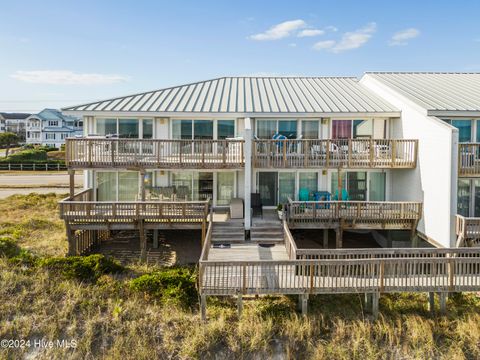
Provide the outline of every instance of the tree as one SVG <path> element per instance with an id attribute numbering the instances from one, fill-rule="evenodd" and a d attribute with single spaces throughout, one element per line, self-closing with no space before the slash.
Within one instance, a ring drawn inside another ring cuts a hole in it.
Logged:
<path id="1" fill-rule="evenodd" d="M 8 157 L 11 146 L 16 145 L 19 141 L 19 137 L 14 133 L 8 132 L 4 132 L 6 133 L 0 133 L 0 146 L 2 147 L 6 147 L 5 157 Z"/>

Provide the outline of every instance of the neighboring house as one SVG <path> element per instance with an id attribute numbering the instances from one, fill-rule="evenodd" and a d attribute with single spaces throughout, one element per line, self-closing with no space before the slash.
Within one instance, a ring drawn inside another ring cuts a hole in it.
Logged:
<path id="1" fill-rule="evenodd" d="M 448 247 L 463 246 L 466 241 L 478 241 L 480 234 L 480 139 L 480 73 L 365 73 L 360 83 L 391 103 L 402 111 L 402 120 L 399 126 L 392 129 L 397 137 L 414 137 L 419 139 L 419 153 L 418 166 L 415 172 L 398 172 L 394 178 L 393 187 L 398 196 L 424 202 L 424 215 L 417 229 L 442 246 Z"/>
<path id="2" fill-rule="evenodd" d="M 26 134 L 25 133 L 26 123 L 26 119 L 31 115 L 26 113 L 10 113 L 2 112 L 0 115 L 0 132 L 11 132 L 17 134 L 21 141 L 25 141 Z"/>
<path id="3" fill-rule="evenodd" d="M 72 116 L 64 115 L 59 111 L 54 109 L 45 109 L 37 114 L 32 115 L 27 118 L 26 131 L 26 144 L 41 145 L 52 147 L 59 148 L 64 144 L 67 137 L 72 137 L 83 134 L 83 120 L 77 118 Z"/>

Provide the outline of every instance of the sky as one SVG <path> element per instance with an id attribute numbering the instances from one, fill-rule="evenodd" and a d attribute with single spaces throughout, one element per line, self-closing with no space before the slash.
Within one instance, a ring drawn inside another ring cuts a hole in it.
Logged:
<path id="1" fill-rule="evenodd" d="M 310 1 L 257 1 L 107 0 L 56 1 L 44 0 L 0 0 L 1 25 L 0 32 L 0 111 L 35 112 L 45 108 L 57 108 L 224 76 L 360 76 L 367 71 L 443 71 L 480 72 L 480 28 L 479 23 L 480 1 L 409 0 L 395 1 L 352 0 Z"/>

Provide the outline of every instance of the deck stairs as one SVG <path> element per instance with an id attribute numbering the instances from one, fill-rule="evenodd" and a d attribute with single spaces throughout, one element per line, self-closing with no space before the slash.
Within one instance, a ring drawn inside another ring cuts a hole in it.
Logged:
<path id="1" fill-rule="evenodd" d="M 283 243 L 284 241 L 283 227 L 281 222 L 277 219 L 255 219 L 252 224 L 250 232 L 250 241 L 254 243 L 267 243 L 271 244 L 276 243 Z"/>
<path id="2" fill-rule="evenodd" d="M 212 233 L 212 243 L 229 243 L 227 244 L 244 243 L 245 241 L 245 234 L 243 218 L 239 220 L 235 219 L 230 219 L 226 221 L 217 222 L 213 222 Z"/>

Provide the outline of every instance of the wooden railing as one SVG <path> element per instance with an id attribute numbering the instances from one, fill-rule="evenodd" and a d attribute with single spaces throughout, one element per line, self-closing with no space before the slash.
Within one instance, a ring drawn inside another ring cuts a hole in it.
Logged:
<path id="1" fill-rule="evenodd" d="M 415 168 L 417 160 L 418 140 L 366 139 L 334 139 L 322 140 L 318 139 L 304 140 L 256 140 L 253 145 L 253 166 L 260 168 L 313 168 L 317 167 L 328 168 L 346 167 L 351 168 Z"/>
<path id="2" fill-rule="evenodd" d="M 283 226 L 284 242 L 285 246 L 289 259 L 296 259 L 297 257 L 297 247 L 294 239 L 293 236 L 290 231 L 287 221 L 283 218 L 282 225 Z"/>
<path id="3" fill-rule="evenodd" d="M 171 140 L 149 139 L 120 139 L 86 138 L 68 138 L 66 142 L 66 165 L 70 168 L 126 168 L 133 167 L 144 168 L 191 169 L 206 168 L 211 169 L 234 168 L 240 168 L 244 166 L 244 140 Z"/>
<path id="4" fill-rule="evenodd" d="M 418 202 L 365 201 L 293 201 L 289 199 L 286 215 L 289 226 L 294 227 L 299 225 L 312 224 L 323 224 L 342 220 L 353 221 L 356 223 L 388 223 L 396 225 L 400 228 L 407 227 L 422 217 L 422 203 Z"/>
<path id="5" fill-rule="evenodd" d="M 458 148 L 458 157 L 459 155 L 458 164 L 459 176 L 466 177 L 475 177 L 480 176 L 480 143 L 459 143 Z"/>
<path id="6" fill-rule="evenodd" d="M 411 249 L 418 251 L 428 251 L 428 255 L 416 256 L 412 253 L 401 254 L 401 250 L 395 257 L 376 256 L 362 259 L 354 258 L 306 260 L 262 261 L 200 261 L 200 293 L 207 295 L 266 294 L 305 294 L 409 291 L 410 292 L 447 292 L 480 291 L 480 253 L 476 251 L 444 251 L 444 249 Z"/>
<path id="7" fill-rule="evenodd" d="M 472 217 L 465 217 L 461 215 L 456 215 L 456 227 L 457 243 L 457 247 L 469 246 L 473 246 L 477 247 L 480 246 L 480 218 Z"/>
<path id="8" fill-rule="evenodd" d="M 60 212 L 60 217 L 67 221 L 90 222 L 103 221 L 117 221 L 115 222 L 146 220 L 154 221 L 182 222 L 188 223 L 195 222 L 202 222 L 206 221 L 208 214 L 209 200 L 203 201 L 90 201 L 91 188 L 75 195 L 74 200 L 65 199 L 59 202 Z"/>

